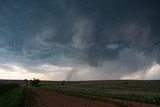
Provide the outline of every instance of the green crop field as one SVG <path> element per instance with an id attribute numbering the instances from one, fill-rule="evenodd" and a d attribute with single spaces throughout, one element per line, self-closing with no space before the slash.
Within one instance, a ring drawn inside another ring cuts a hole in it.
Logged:
<path id="1" fill-rule="evenodd" d="M 23 87 L 19 85 L 16 83 L 0 83 L 0 107 L 22 107 L 28 103 L 30 104 L 32 104 L 28 106 L 31 107 L 31 105 L 33 105 L 34 97 L 35 96 L 31 91 L 31 90 L 25 87 Z"/>
<path id="2" fill-rule="evenodd" d="M 67 95 L 80 97 L 95 100 L 100 100 L 107 101 L 109 97 L 110 98 L 116 99 L 129 100 L 139 102 L 155 104 L 159 105 L 160 103 L 160 81 L 138 81 L 116 80 L 110 80 L 106 81 L 81 81 L 75 82 L 77 81 L 69 82 L 64 82 L 62 86 L 62 82 L 50 82 L 42 84 L 42 87 L 46 89 L 50 90 L 63 94 Z"/>
<path id="3" fill-rule="evenodd" d="M 0 84 L 0 107 L 20 107 L 22 103 L 23 95 L 23 88 L 18 85 L 19 84 L 7 83 L 9 84 L 4 83 L 2 84 Z"/>

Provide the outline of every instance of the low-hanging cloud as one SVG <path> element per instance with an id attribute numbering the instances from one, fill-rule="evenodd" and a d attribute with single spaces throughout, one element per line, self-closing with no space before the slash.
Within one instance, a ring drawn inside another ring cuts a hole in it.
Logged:
<path id="1" fill-rule="evenodd" d="M 160 60 L 160 22 L 159 18 L 160 16 L 159 0 L 154 1 L 148 0 L 148 2 L 144 0 L 139 1 L 137 0 L 132 1 L 128 0 L 120 1 L 110 0 L 76 1 L 72 0 L 64 1 L 54 0 L 41 1 L 22 0 L 24 1 L 15 0 L 13 1 L 1 1 L 0 6 L 0 65 L 1 71 L 9 73 L 9 71 L 18 72 L 19 68 L 25 69 L 26 72 L 30 73 L 39 74 L 46 79 L 53 79 L 80 80 L 103 79 L 120 79 L 131 78 L 133 74 L 136 80 L 137 79 L 156 79 L 160 76 L 155 76 L 158 72 Z M 15 70 L 15 66 L 18 67 L 17 71 Z M 153 70 L 154 66 L 157 70 Z"/>

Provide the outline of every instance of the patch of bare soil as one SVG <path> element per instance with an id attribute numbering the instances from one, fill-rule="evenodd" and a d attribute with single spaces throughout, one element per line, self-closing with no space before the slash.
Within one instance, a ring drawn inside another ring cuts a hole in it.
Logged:
<path id="1" fill-rule="evenodd" d="M 113 100 L 111 99 L 107 102 L 103 103 L 105 102 L 97 102 L 96 100 L 96 102 L 88 100 L 75 97 L 70 96 L 66 96 L 52 92 L 44 89 L 36 88 L 32 90 L 36 93 L 37 93 L 38 96 L 37 99 L 36 107 L 159 107 L 159 106 L 148 104 L 140 103 L 129 101 L 117 100 L 113 99 Z"/>

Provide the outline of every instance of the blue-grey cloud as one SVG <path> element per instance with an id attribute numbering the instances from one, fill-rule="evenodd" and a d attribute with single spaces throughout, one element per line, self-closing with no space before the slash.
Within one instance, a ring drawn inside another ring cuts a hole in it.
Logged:
<path id="1" fill-rule="evenodd" d="M 111 75 L 116 72 L 117 74 L 110 78 L 119 78 L 125 74 L 131 74 L 140 71 L 146 72 L 155 63 L 160 64 L 160 21 L 159 19 L 160 15 L 159 0 L 124 0 L 120 1 L 114 0 L 87 0 L 89 1 L 81 0 L 76 1 L 72 0 L 62 1 L 56 0 L 55 1 L 49 0 L 34 0 L 36 1 L 28 0 L 7 0 L 5 1 L 0 1 L 0 67 L 7 70 L 11 70 L 14 64 L 24 68 L 31 72 L 43 73 L 43 70 L 37 69 L 44 67 L 44 71 L 46 69 L 44 65 L 54 66 L 63 67 L 71 67 L 70 71 L 67 78 L 69 81 L 74 75 L 78 75 L 82 70 L 87 69 L 92 70 L 93 79 L 101 79 L 105 73 Z M 94 73 L 96 76 L 98 71 L 99 77 L 94 77 Z"/>

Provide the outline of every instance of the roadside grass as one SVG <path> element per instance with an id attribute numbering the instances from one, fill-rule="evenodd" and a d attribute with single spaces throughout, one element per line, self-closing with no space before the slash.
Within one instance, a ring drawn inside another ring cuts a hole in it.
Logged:
<path id="1" fill-rule="evenodd" d="M 0 83 L 0 107 L 34 107 L 36 96 L 36 95 L 31 89 L 24 86 L 22 87 L 15 83 Z"/>
<path id="2" fill-rule="evenodd" d="M 0 83 L 0 96 L 1 96 L 11 90 L 15 88 L 20 87 L 18 84 L 14 83 Z"/>
<path id="3" fill-rule="evenodd" d="M 23 98 L 23 104 L 22 102 L 23 107 L 34 107 L 36 103 L 36 100 L 37 94 L 33 92 L 30 88 L 26 88 L 24 89 Z"/>
<path id="4" fill-rule="evenodd" d="M 0 97 L 0 107 L 22 107 L 22 103 L 23 93 L 23 88 L 19 87 L 17 87 L 13 89 L 4 94 Z"/>
<path id="5" fill-rule="evenodd" d="M 155 104 L 160 105 L 160 97 L 158 96 L 150 96 L 146 95 L 148 96 L 143 95 L 143 96 L 131 94 L 120 94 L 105 92 L 91 90 L 87 90 L 80 88 L 63 85 L 51 84 L 42 84 L 42 87 L 49 90 L 54 91 L 61 94 L 72 96 L 81 97 L 79 98 L 84 98 L 94 100 L 108 101 L 107 102 L 111 100 L 108 98 L 118 99 L 127 100 L 139 102 L 146 103 Z"/>

